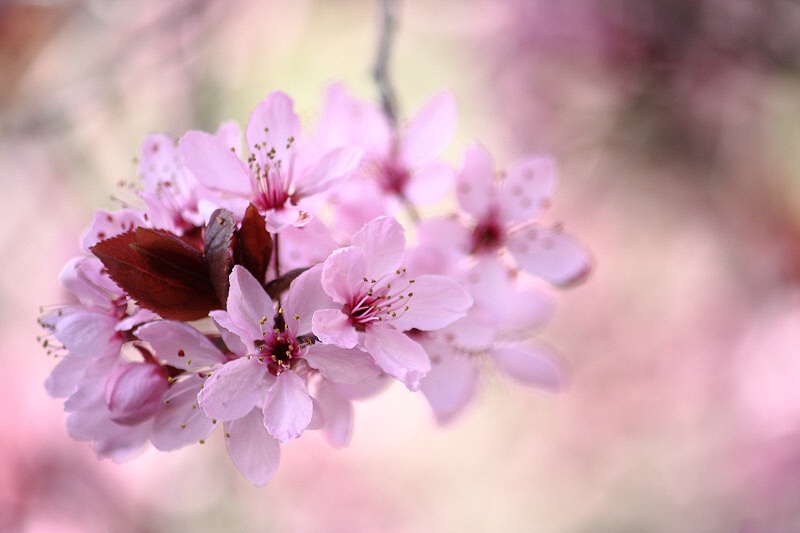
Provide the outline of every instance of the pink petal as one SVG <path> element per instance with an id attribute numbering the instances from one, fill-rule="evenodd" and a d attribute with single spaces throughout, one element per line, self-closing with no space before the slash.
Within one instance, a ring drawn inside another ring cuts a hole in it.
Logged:
<path id="1" fill-rule="evenodd" d="M 183 166 L 181 162 L 181 157 L 174 139 L 164 134 L 152 134 L 145 137 L 140 147 L 139 154 L 139 172 L 147 190 L 155 192 L 161 184 L 174 181 L 174 176 L 183 172 Z"/>
<path id="2" fill-rule="evenodd" d="M 114 423 L 111 419 L 111 413 L 108 409 L 104 395 L 104 383 L 109 372 L 116 363 L 116 358 L 107 358 L 103 360 L 96 360 L 96 364 L 87 371 L 87 375 L 79 388 L 65 403 L 65 410 L 69 413 L 66 423 L 68 432 L 73 439 L 92 442 L 92 447 L 98 455 L 120 461 L 127 459 L 141 450 L 148 438 L 152 424 L 151 420 L 132 426 L 126 426 Z"/>
<path id="3" fill-rule="evenodd" d="M 219 139 L 226 148 L 233 149 L 232 151 L 238 154 L 241 154 L 242 133 L 238 123 L 232 120 L 230 120 L 220 124 L 215 132 L 214 136 Z"/>
<path id="4" fill-rule="evenodd" d="M 425 220 L 417 226 L 417 235 L 420 243 L 430 248 L 436 248 L 447 254 L 449 264 L 453 264 L 470 253 L 471 241 L 471 232 L 462 222 L 449 216 Z M 427 273 L 445 273 L 441 272 L 424 272 Z"/>
<path id="5" fill-rule="evenodd" d="M 136 330 L 135 334 L 138 338 L 147 342 L 151 345 L 160 359 L 173 367 L 185 370 L 190 370 L 217 365 L 227 360 L 217 347 L 204 335 L 194 328 L 182 322 L 163 320 L 143 325 Z"/>
<path id="6" fill-rule="evenodd" d="M 312 415 L 311 420 L 308 425 L 306 429 L 307 430 L 315 431 L 323 428 L 325 424 L 325 419 L 318 401 L 312 396 Z"/>
<path id="7" fill-rule="evenodd" d="M 316 398 L 322 412 L 325 423 L 322 429 L 324 435 L 331 445 L 337 448 L 347 446 L 351 439 L 353 424 L 353 407 L 351 401 L 338 394 L 336 388 L 332 387 L 327 381 L 323 381 L 319 386 Z"/>
<path id="8" fill-rule="evenodd" d="M 325 101 L 317 129 L 317 137 L 324 144 L 331 147 L 355 144 L 363 147 L 370 156 L 382 156 L 389 153 L 392 136 L 392 131 L 383 113 L 373 102 L 356 98 L 349 94 L 343 84 L 337 83 L 328 87 L 325 96 Z"/>
<path id="9" fill-rule="evenodd" d="M 359 247 L 363 250 L 367 268 L 366 273 L 362 274 L 369 278 L 378 278 L 390 273 L 394 273 L 398 269 L 405 254 L 405 239 L 403 227 L 392 217 L 379 217 L 369 222 L 353 236 L 352 242 L 353 246 Z"/>
<path id="10" fill-rule="evenodd" d="M 77 388 L 87 369 L 93 363 L 93 358 L 70 353 L 68 353 L 52 370 L 45 383 L 45 388 L 50 395 L 55 398 L 65 398 L 71 395 Z"/>
<path id="11" fill-rule="evenodd" d="M 487 256 L 481 256 L 463 275 L 465 288 L 467 287 L 474 300 L 476 306 L 482 307 L 493 313 L 501 313 L 508 308 L 508 300 L 514 296 L 516 289 L 510 268 L 495 255 L 494 254 Z"/>
<path id="12" fill-rule="evenodd" d="M 484 320 L 496 329 L 505 331 L 514 330 L 528 331 L 538 327 L 550 320 L 554 312 L 554 305 L 552 299 L 542 292 L 535 290 L 519 290 L 508 267 L 495 256 L 487 256 L 478 260 L 465 277 L 465 283 L 474 299 L 474 313 L 470 312 L 474 320 Z"/>
<path id="13" fill-rule="evenodd" d="M 527 342 L 528 343 L 499 347 L 495 348 L 492 353 L 494 359 L 498 367 L 511 377 L 523 384 L 539 387 L 554 392 L 561 390 L 566 386 L 566 371 L 563 365 L 551 350 L 543 346 Z"/>
<path id="14" fill-rule="evenodd" d="M 76 309 L 75 311 L 66 313 L 59 319 L 55 331 L 55 336 L 69 351 L 83 356 L 92 357 L 98 356 L 106 352 L 110 343 L 117 344 L 118 338 L 115 330 L 116 322 L 115 318 L 87 309 Z"/>
<path id="15" fill-rule="evenodd" d="M 428 331 L 439 329 L 466 315 L 467 310 L 471 307 L 473 300 L 467 291 L 460 285 L 448 277 L 432 275 L 424 275 L 416 278 L 406 294 L 414 294 L 406 299 L 407 310 L 398 313 L 398 317 L 391 320 L 391 324 L 400 331 L 406 331 L 412 329 L 418 329 Z"/>
<path id="16" fill-rule="evenodd" d="M 349 237 L 355 233 L 370 221 L 389 212 L 389 204 L 382 189 L 373 181 L 366 179 L 350 179 L 336 188 L 336 192 L 333 201 L 333 219 L 334 227 Z M 364 202 L 363 198 L 369 198 L 370 202 Z"/>
<path id="17" fill-rule="evenodd" d="M 400 146 L 400 152 L 402 159 L 409 169 L 419 168 L 431 162 L 449 143 L 456 129 L 457 121 L 457 111 L 454 95 L 449 91 L 441 91 L 432 97 L 417 113 L 409 122 L 401 139 Z"/>
<path id="18" fill-rule="evenodd" d="M 324 345 L 316 344 L 311 346 L 303 357 L 311 367 L 317 369 L 324 378 L 333 382 L 353 384 L 378 375 L 380 371 L 370 356 L 361 350 L 355 349 L 345 349 L 332 345 Z"/>
<path id="19" fill-rule="evenodd" d="M 359 165 L 364 152 L 362 148 L 354 146 L 349 146 L 335 149 L 325 154 L 317 161 L 313 167 L 300 174 L 295 182 L 298 193 L 302 196 L 308 196 L 325 190 L 337 183 L 349 177 Z"/>
<path id="20" fill-rule="evenodd" d="M 535 219 L 543 209 L 548 207 L 556 181 L 556 165 L 551 157 L 535 156 L 518 161 L 508 168 L 506 175 L 499 193 L 504 219 L 509 222 L 523 222 Z"/>
<path id="21" fill-rule="evenodd" d="M 278 233 L 291 226 L 298 227 L 302 227 L 311 219 L 311 215 L 298 207 L 287 203 L 287 204 L 279 208 L 268 210 L 265 215 L 266 225 L 267 230 L 271 233 Z"/>
<path id="22" fill-rule="evenodd" d="M 106 310 L 110 315 L 113 310 L 109 295 L 86 275 L 83 267 L 88 258 L 82 257 L 70 259 L 61 271 L 59 275 L 59 280 L 62 286 L 75 295 L 83 306 Z"/>
<path id="23" fill-rule="evenodd" d="M 234 354 L 241 357 L 247 355 L 248 349 L 241 340 L 239 336 L 224 327 L 218 322 L 214 316 L 213 311 L 210 316 L 213 320 L 227 349 Z M 218 313 L 217 316 L 226 320 L 230 323 L 227 313 Z"/>
<path id="24" fill-rule="evenodd" d="M 361 400 L 373 397 L 387 389 L 395 381 L 384 373 L 375 377 L 369 378 L 354 384 L 348 384 L 327 382 L 327 386 L 335 390 L 337 395 L 350 400 Z"/>
<path id="25" fill-rule="evenodd" d="M 581 282 L 587 277 L 590 271 L 590 262 L 586 250 L 572 237 L 558 230 L 539 226 L 533 226 L 522 231 L 510 238 L 507 247 L 519 266 L 521 268 L 540 277 L 554 285 L 563 287 Z"/>
<path id="26" fill-rule="evenodd" d="M 183 136 L 179 143 L 180 151 L 183 157 L 185 166 L 191 171 L 200 183 L 212 190 L 221 192 L 235 196 L 250 196 L 252 188 L 250 172 L 240 158 L 227 147 L 217 138 L 207 133 L 198 131 L 190 131 Z"/>
<path id="27" fill-rule="evenodd" d="M 200 405 L 209 417 L 224 420 L 233 420 L 243 417 L 254 407 L 261 397 L 261 384 L 268 368 L 254 357 L 243 357 L 227 363 L 215 370 L 204 386 L 198 397 Z"/>
<path id="28" fill-rule="evenodd" d="M 484 309 L 472 307 L 467 315 L 448 326 L 442 331 L 452 336 L 452 343 L 457 346 L 466 350 L 477 351 L 485 350 L 491 348 L 496 339 L 498 333 L 499 327 L 492 314 Z"/>
<path id="29" fill-rule="evenodd" d="M 312 321 L 312 331 L 319 338 L 322 343 L 335 345 L 342 348 L 354 348 L 358 342 L 358 336 L 357 332 L 351 323 L 349 317 L 337 309 L 323 309 L 315 312 Z"/>
<path id="30" fill-rule="evenodd" d="M 250 341 L 262 338 L 262 324 L 265 329 L 271 329 L 273 322 L 273 303 L 259 282 L 252 275 L 249 271 L 240 265 L 235 265 L 230 276 L 230 286 L 227 301 L 227 313 L 232 323 L 236 325 L 239 331 L 231 330 L 241 336 L 243 341 Z"/>
<path id="31" fill-rule="evenodd" d="M 332 237 L 330 230 L 318 217 L 314 217 L 301 227 L 288 226 L 281 231 L 280 242 L 280 265 L 287 270 L 323 263 L 332 252 L 339 247 Z"/>
<path id="32" fill-rule="evenodd" d="M 113 237 L 137 227 L 144 226 L 143 212 L 133 209 L 123 209 L 115 212 L 109 212 L 102 210 L 95 210 L 93 214 L 92 222 L 90 226 L 83 235 L 81 241 L 81 246 L 84 251 L 88 253 L 91 247 L 102 241 Z"/>
<path id="33" fill-rule="evenodd" d="M 312 332 L 312 318 L 316 310 L 332 308 L 337 306 L 328 294 L 322 289 L 321 278 L 323 266 L 320 264 L 303 273 L 291 283 L 290 287 L 285 296 L 283 303 L 284 315 L 287 324 L 296 334 L 306 334 Z"/>
<path id="34" fill-rule="evenodd" d="M 552 297 L 540 291 L 531 289 L 517 292 L 509 300 L 501 323 L 505 325 L 507 330 L 515 330 L 527 332 L 541 327 L 550 321 L 556 312 L 555 303 Z"/>
<path id="35" fill-rule="evenodd" d="M 389 326 L 373 326 L 365 333 L 364 347 L 373 357 L 380 368 L 390 375 L 402 381 L 409 390 L 416 391 L 419 387 L 419 381 L 430 369 L 430 361 L 424 349 L 417 343 L 399 331 Z"/>
<path id="36" fill-rule="evenodd" d="M 285 167 L 290 164 L 290 156 L 291 146 L 299 136 L 301 128 L 300 120 L 294 110 L 294 102 L 288 95 L 282 92 L 277 91 L 269 94 L 266 99 L 259 103 L 253 111 L 246 129 L 245 134 L 248 149 L 262 166 L 271 166 L 278 162 Z M 272 158 L 266 155 L 274 149 Z"/>
<path id="37" fill-rule="evenodd" d="M 197 374 L 191 374 L 172 385 L 164 397 L 162 406 L 155 418 L 151 436 L 151 441 L 155 448 L 164 451 L 171 451 L 207 438 L 213 431 L 216 426 L 215 421 L 208 417 L 202 409 L 198 407 L 198 401 L 197 397 L 206 380 Z"/>
<path id="38" fill-rule="evenodd" d="M 266 396 L 263 409 L 264 417 L 264 424 L 270 434 L 283 443 L 287 442 L 299 436 L 308 426 L 311 420 L 313 411 L 312 400 L 308 393 L 304 379 L 291 371 L 283 371 L 278 377 Z"/>
<path id="39" fill-rule="evenodd" d="M 406 196 L 413 204 L 420 205 L 428 205 L 440 201 L 451 189 L 454 183 L 455 171 L 450 165 L 442 162 L 434 162 L 423 167 L 419 170 L 411 174 L 410 178 L 405 191 Z"/>
<path id="40" fill-rule="evenodd" d="M 224 426 L 226 447 L 233 462 L 244 477 L 253 484 L 257 486 L 264 486 L 274 475 L 279 465 L 280 457 L 280 447 L 278 441 L 269 434 L 264 426 L 260 411 L 254 409 L 244 417 L 234 421 L 226 422 Z"/>
<path id="41" fill-rule="evenodd" d="M 467 405 L 477 392 L 479 373 L 475 365 L 468 357 L 458 356 L 447 343 L 437 338 L 427 341 L 421 341 L 431 360 L 431 371 L 420 381 L 420 390 L 425 396 L 433 410 L 438 423 L 443 424 L 451 422 Z"/>
<path id="42" fill-rule="evenodd" d="M 367 270 L 367 263 L 364 250 L 358 247 L 349 247 L 334 251 L 324 263 L 321 279 L 323 289 L 337 304 L 348 304 L 362 282 Z"/>
<path id="43" fill-rule="evenodd" d="M 495 182 L 494 164 L 491 156 L 484 146 L 475 144 L 465 151 L 463 165 L 456 177 L 456 190 L 458 202 L 462 209 L 477 219 L 482 219 L 497 202 L 497 188 Z"/>
<path id="44" fill-rule="evenodd" d="M 112 414 L 112 420 L 117 423 L 129 426 L 138 424 L 152 417 L 162 405 L 164 395 L 170 386 L 166 376 L 159 364 L 151 363 L 128 362 L 117 366 L 110 374 L 105 383 L 105 395 L 108 408 Z"/>

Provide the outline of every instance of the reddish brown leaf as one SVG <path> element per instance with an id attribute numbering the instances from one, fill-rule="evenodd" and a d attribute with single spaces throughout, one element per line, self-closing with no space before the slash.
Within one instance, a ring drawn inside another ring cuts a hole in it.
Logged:
<path id="1" fill-rule="evenodd" d="M 193 320 L 205 317 L 210 311 L 221 307 L 209 275 L 201 252 L 177 236 L 165 231 L 142 228 L 138 228 L 97 244 L 90 249 L 101 261 L 114 281 L 144 308 L 149 309 L 168 319 L 183 320 Z"/>
<path id="2" fill-rule="evenodd" d="M 210 278 L 220 302 L 226 302 L 229 288 L 229 276 L 232 269 L 232 263 L 231 252 L 236 225 L 231 212 L 224 209 L 217 209 L 212 215 L 206 228 L 204 240 L 204 257 Z"/>
<path id="3" fill-rule="evenodd" d="M 265 220 L 259 213 L 256 207 L 250 204 L 247 209 L 237 236 L 236 242 L 234 246 L 234 263 L 244 266 L 260 283 L 264 282 L 273 247 L 272 239 L 266 228 Z"/>

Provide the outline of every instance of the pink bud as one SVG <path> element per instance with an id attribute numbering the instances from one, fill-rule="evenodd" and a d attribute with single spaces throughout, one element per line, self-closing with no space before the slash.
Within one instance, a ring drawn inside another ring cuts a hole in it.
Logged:
<path id="1" fill-rule="evenodd" d="M 165 374 L 158 364 L 146 363 L 128 363 L 117 367 L 108 377 L 105 388 L 105 397 L 114 422 L 124 425 L 134 425 L 142 422 L 154 414 L 162 403 L 162 397 L 169 387 L 169 383 Z"/>

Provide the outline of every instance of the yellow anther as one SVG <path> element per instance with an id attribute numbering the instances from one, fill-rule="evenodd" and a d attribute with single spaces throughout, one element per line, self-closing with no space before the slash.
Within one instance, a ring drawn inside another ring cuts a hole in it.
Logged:
<path id="1" fill-rule="evenodd" d="M 186 424 L 185 423 L 181 423 L 180 425 L 181 429 L 185 429 L 186 428 Z"/>

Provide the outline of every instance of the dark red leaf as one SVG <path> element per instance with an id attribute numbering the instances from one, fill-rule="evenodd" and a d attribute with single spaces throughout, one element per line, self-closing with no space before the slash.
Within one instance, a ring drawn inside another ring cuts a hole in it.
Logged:
<path id="1" fill-rule="evenodd" d="M 114 281 L 144 308 L 154 311 L 164 318 L 179 320 L 193 320 L 205 317 L 212 310 L 222 308 L 208 273 L 202 253 L 193 246 L 177 236 L 165 231 L 142 228 L 138 228 L 97 244 L 90 249 L 101 261 Z"/>
<path id="2" fill-rule="evenodd" d="M 277 300 L 279 296 L 289 288 L 291 283 L 301 274 L 309 269 L 311 267 L 307 267 L 303 268 L 297 268 L 285 273 L 279 277 L 274 279 L 267 283 L 265 289 L 267 293 L 273 300 Z"/>
<path id="3" fill-rule="evenodd" d="M 273 247 L 272 239 L 266 228 L 265 219 L 261 216 L 256 207 L 250 204 L 247 209 L 237 236 L 236 242 L 234 246 L 234 263 L 244 266 L 260 283 L 264 282 Z"/>
<path id="4" fill-rule="evenodd" d="M 217 209 L 212 215 L 206 228 L 204 240 L 204 258 L 212 284 L 220 302 L 226 302 L 229 288 L 229 276 L 232 269 L 232 263 L 231 252 L 236 225 L 231 212 L 224 209 Z"/>

